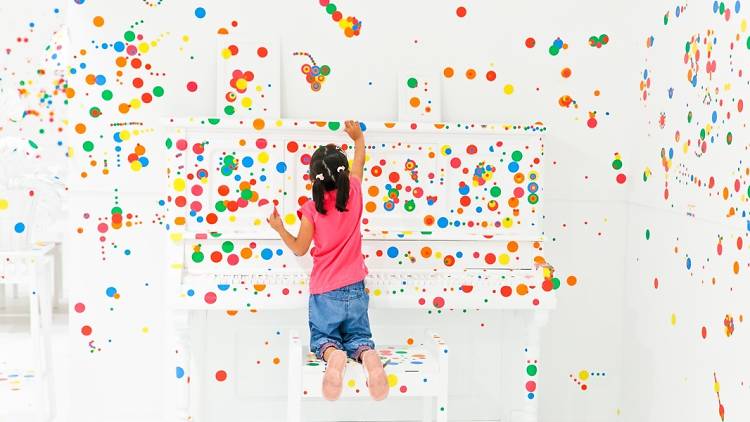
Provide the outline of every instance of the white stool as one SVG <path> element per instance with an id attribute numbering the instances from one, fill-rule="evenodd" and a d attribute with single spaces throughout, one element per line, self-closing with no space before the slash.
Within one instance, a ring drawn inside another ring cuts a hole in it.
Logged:
<path id="1" fill-rule="evenodd" d="M 390 388 L 389 397 L 423 397 L 423 421 L 432 421 L 434 417 L 439 422 L 447 421 L 448 363 L 448 347 L 439 335 L 427 331 L 427 341 L 420 344 L 401 346 L 381 346 L 378 350 L 387 375 Z M 296 422 L 301 421 L 301 403 L 304 398 L 322 398 L 322 381 L 326 363 L 318 358 L 307 347 L 303 348 L 298 334 L 292 330 L 289 337 L 288 398 L 287 421 Z M 343 382 L 342 399 L 351 398 L 370 398 L 363 366 L 349 358 Z"/>
<path id="2" fill-rule="evenodd" d="M 50 252 L 54 249 L 54 244 L 40 244 L 26 250 L 0 252 L 0 290 L 4 289 L 6 285 L 24 285 L 28 287 L 30 306 L 30 328 L 32 343 L 33 370 L 34 376 L 34 407 L 39 420 L 44 421 L 54 418 L 55 401 L 51 355 L 51 340 L 52 302 L 54 278 L 54 258 Z M 15 314 L 0 314 L 0 317 L 7 316 L 20 316 Z"/>

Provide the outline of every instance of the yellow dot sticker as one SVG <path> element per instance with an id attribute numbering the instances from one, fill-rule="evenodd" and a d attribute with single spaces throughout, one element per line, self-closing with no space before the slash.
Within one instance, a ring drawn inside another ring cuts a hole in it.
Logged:
<path id="1" fill-rule="evenodd" d="M 388 374 L 387 379 L 389 387 L 392 388 L 396 386 L 398 382 L 398 377 L 394 374 Z"/>

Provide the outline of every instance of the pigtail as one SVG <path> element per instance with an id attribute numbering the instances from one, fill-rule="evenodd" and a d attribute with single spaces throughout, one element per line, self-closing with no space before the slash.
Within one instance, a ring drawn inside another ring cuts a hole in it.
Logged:
<path id="1" fill-rule="evenodd" d="M 350 189 L 349 173 L 344 166 L 340 166 L 337 171 L 336 178 L 336 187 L 337 191 L 336 202 L 336 209 L 341 212 L 347 211 L 346 207 L 349 197 L 349 187 Z"/>
<path id="2" fill-rule="evenodd" d="M 312 194 L 316 210 L 322 214 L 326 214 L 324 203 L 324 194 L 326 190 L 325 185 L 325 169 L 322 159 L 319 159 L 311 162 L 310 175 L 312 182 Z"/>
<path id="3" fill-rule="evenodd" d="M 324 205 L 324 194 L 325 192 L 324 183 L 318 179 L 314 179 L 312 187 L 312 194 L 315 205 L 316 210 L 320 213 L 325 215 L 326 211 Z"/>

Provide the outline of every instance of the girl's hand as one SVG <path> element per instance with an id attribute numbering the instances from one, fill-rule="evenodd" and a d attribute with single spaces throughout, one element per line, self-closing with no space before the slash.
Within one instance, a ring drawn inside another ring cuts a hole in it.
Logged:
<path id="1" fill-rule="evenodd" d="M 347 120 L 345 123 L 345 127 L 344 129 L 351 139 L 356 141 L 364 138 L 359 122 L 351 120 Z"/>
<path id="2" fill-rule="evenodd" d="M 267 221 L 271 227 L 273 229 L 277 232 L 280 232 L 284 227 L 283 222 L 276 208 L 274 206 L 274 210 L 273 212 L 267 219 Z"/>

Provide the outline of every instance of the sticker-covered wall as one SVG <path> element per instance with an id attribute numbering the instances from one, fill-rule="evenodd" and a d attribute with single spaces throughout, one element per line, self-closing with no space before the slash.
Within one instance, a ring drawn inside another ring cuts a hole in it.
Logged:
<path id="1" fill-rule="evenodd" d="M 750 33 L 748 29 L 748 3 L 741 0 L 692 2 L 656 2 L 637 12 L 648 24 L 646 31 L 638 33 L 640 80 L 633 92 L 641 104 L 633 161 L 632 203 L 629 214 L 630 228 L 625 320 L 624 413 L 628 420 L 738 421 L 750 417 L 748 404 L 750 369 L 744 356 L 750 345 L 746 322 L 750 293 L 747 284 L 750 261 L 748 234 L 750 227 L 748 130 L 745 104 L 750 96 L 748 73 L 750 62 Z"/>
<path id="2" fill-rule="evenodd" d="M 42 106 L 35 109 L 47 121 L 45 134 L 60 131 L 66 138 L 22 136 L 24 152 L 47 148 L 68 164 L 69 220 L 64 232 L 71 251 L 67 256 L 66 275 L 71 284 L 72 419 L 91 420 L 157 417 L 160 412 L 162 362 L 164 245 L 167 234 L 165 186 L 167 161 L 177 147 L 162 134 L 160 116 L 207 116 L 254 119 L 253 130 L 274 125 L 278 117 L 338 122 L 349 117 L 369 121 L 432 121 L 525 124 L 542 122 L 548 131 L 544 146 L 546 259 L 555 265 L 559 284 L 558 307 L 543 333 L 538 395 L 543 420 L 582 421 L 615 420 L 620 412 L 622 320 L 628 189 L 639 181 L 630 176 L 638 161 L 629 138 L 637 100 L 634 93 L 636 63 L 627 16 L 635 16 L 628 3 L 604 5 L 601 1 L 529 3 L 476 1 L 376 3 L 319 0 L 269 2 L 144 0 L 125 2 L 74 0 L 42 10 L 13 8 L 17 22 L 33 22 L 35 34 L 41 26 L 39 18 L 67 8 L 67 52 L 59 87 L 47 88 L 55 114 L 68 116 L 59 125 Z M 215 373 L 206 389 L 208 414 L 220 420 L 236 410 L 259 419 L 281 412 L 283 389 L 238 375 L 251 374 L 268 381 L 286 375 L 282 352 L 290 324 L 267 313 L 232 312 L 211 314 L 207 367 Z M 495 313 L 457 312 L 382 315 L 376 323 L 409 319 L 412 326 L 444 325 L 443 336 L 465 345 L 463 359 L 453 359 L 451 397 L 469 397 L 475 389 L 485 400 L 466 415 L 489 418 L 498 414 L 496 392 L 485 374 L 496 367 L 484 357 L 502 325 Z M 8 63 L 2 76 L 5 95 L 24 95 L 26 83 Z M 27 48 L 22 40 L 31 29 L 19 29 L 18 36 L 3 38 L 5 57 Z M 222 346 L 235 331 L 241 333 L 236 352 Z M 410 334 L 394 329 L 387 336 L 404 341 Z M 43 21 L 49 34 L 57 22 L 52 17 Z M 272 173 L 297 166 L 284 164 L 268 168 Z M 58 65 L 51 60 L 42 71 L 53 74 Z M 19 119 L 18 113 L 3 118 L 3 126 Z M 8 201 L 0 195 L 1 216 Z M 250 159 L 262 162 L 263 150 Z M 249 358 L 233 362 L 239 353 Z M 233 387 L 237 397 L 224 394 Z"/>

